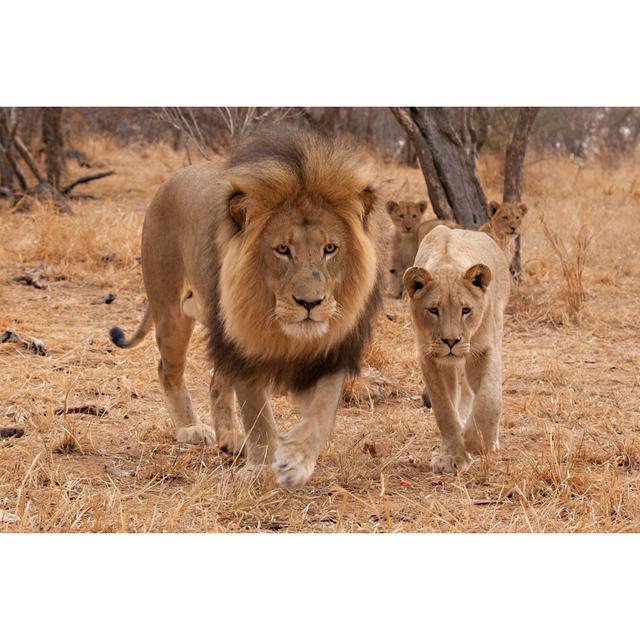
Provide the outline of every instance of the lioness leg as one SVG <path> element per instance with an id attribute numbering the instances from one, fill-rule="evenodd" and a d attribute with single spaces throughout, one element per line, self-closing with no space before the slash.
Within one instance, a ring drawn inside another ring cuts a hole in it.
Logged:
<path id="1" fill-rule="evenodd" d="M 213 373 L 210 384 L 210 397 L 213 426 L 219 448 L 226 453 L 235 455 L 241 452 L 245 440 L 244 432 L 238 427 L 234 404 L 234 388 L 223 376 Z"/>
<path id="2" fill-rule="evenodd" d="M 442 445 L 440 451 L 433 456 L 431 462 L 434 473 L 455 473 L 463 471 L 469 464 L 471 459 L 465 448 L 462 436 L 462 425 L 458 409 L 460 394 L 458 383 L 458 372 L 455 366 L 437 366 L 431 359 L 425 358 L 422 362 L 423 373 L 431 400 L 436 422 L 442 437 Z"/>
<path id="3" fill-rule="evenodd" d="M 282 486 L 295 487 L 304 485 L 313 472 L 318 456 L 324 445 L 333 426 L 342 390 L 345 374 L 343 370 L 334 374 L 323 377 L 309 390 L 294 396 L 296 406 L 301 410 L 302 418 L 289 432 L 278 435 L 273 465 L 277 482 Z"/>
<path id="4" fill-rule="evenodd" d="M 270 464 L 273 456 L 273 450 L 276 436 L 275 425 L 270 402 L 265 388 L 254 383 L 243 382 L 235 384 L 235 389 L 241 412 L 245 433 L 248 465 L 255 466 Z"/>
<path id="5" fill-rule="evenodd" d="M 470 385 L 475 394 L 472 412 L 466 423 L 464 434 L 464 440 L 467 450 L 473 452 L 484 452 L 496 450 L 498 446 L 498 431 L 502 405 L 501 370 L 500 356 L 491 350 L 479 359 L 474 361 L 473 366 L 467 367 L 467 374 Z"/>
<path id="6" fill-rule="evenodd" d="M 164 391 L 167 406 L 174 426 L 176 430 L 176 439 L 180 442 L 184 442 L 194 444 L 202 442 L 212 444 L 215 439 L 213 431 L 201 424 L 193 408 L 192 401 L 184 380 L 184 372 L 189 341 L 195 322 L 191 319 L 177 310 L 172 314 L 168 314 L 163 318 L 158 319 L 156 323 L 156 338 L 161 357 L 158 368 L 159 378 Z"/>

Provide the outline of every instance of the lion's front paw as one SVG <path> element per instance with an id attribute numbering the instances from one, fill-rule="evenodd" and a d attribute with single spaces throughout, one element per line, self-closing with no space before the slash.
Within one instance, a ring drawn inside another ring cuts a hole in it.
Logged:
<path id="1" fill-rule="evenodd" d="M 244 448 L 246 440 L 245 434 L 238 430 L 224 429 L 219 432 L 217 436 L 218 447 L 221 451 L 234 457 L 244 453 Z"/>
<path id="2" fill-rule="evenodd" d="M 433 455 L 431 462 L 433 472 L 439 474 L 454 474 L 461 473 L 469 467 L 472 461 L 472 457 L 464 450 L 457 450 L 453 451 L 446 449 L 442 449 L 437 453 Z"/>
<path id="3" fill-rule="evenodd" d="M 261 482 L 264 478 L 270 466 L 264 464 L 254 463 L 247 461 L 242 467 L 237 470 L 236 477 L 240 482 L 248 484 L 253 484 Z"/>
<path id="4" fill-rule="evenodd" d="M 181 443 L 196 444 L 204 443 L 205 444 L 210 445 L 215 443 L 216 439 L 214 431 L 210 428 L 203 425 L 195 425 L 197 426 L 183 427 L 178 429 L 176 433 L 176 440 Z"/>
<path id="5" fill-rule="evenodd" d="M 280 434 L 278 438 L 272 466 L 275 476 L 277 482 L 280 486 L 292 488 L 303 486 L 311 476 L 315 467 L 316 457 L 304 444 L 292 442 L 288 439 L 288 434 Z"/>

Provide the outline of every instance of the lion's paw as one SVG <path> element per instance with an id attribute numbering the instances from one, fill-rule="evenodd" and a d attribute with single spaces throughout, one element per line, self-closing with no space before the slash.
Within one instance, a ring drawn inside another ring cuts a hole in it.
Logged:
<path id="1" fill-rule="evenodd" d="M 269 468 L 269 465 L 259 464 L 248 462 L 237 470 L 236 475 L 237 480 L 246 484 L 253 484 L 262 480 L 263 480 Z"/>
<path id="2" fill-rule="evenodd" d="M 316 456 L 312 455 L 305 446 L 300 444 L 289 441 L 286 434 L 280 434 L 278 438 L 273 461 L 272 466 L 275 475 L 276 481 L 280 486 L 291 488 L 301 487 L 306 483 L 314 471 L 316 460 Z"/>
<path id="3" fill-rule="evenodd" d="M 246 440 L 245 434 L 238 430 L 226 429 L 220 431 L 217 438 L 218 446 L 222 452 L 235 457 L 244 453 L 244 449 Z"/>
<path id="4" fill-rule="evenodd" d="M 472 457 L 465 451 L 453 452 L 443 449 L 432 457 L 431 463 L 433 472 L 437 474 L 454 474 L 461 473 L 469 467 L 472 461 Z"/>
<path id="5" fill-rule="evenodd" d="M 216 437 L 214 431 L 210 428 L 203 425 L 197 425 L 193 426 L 179 428 L 176 433 L 176 439 L 178 442 L 192 444 L 198 444 L 203 443 L 209 445 L 216 443 Z"/>

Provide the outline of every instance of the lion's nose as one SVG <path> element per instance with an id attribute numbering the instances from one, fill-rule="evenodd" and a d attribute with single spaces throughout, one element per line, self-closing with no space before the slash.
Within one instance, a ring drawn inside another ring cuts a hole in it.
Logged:
<path id="1" fill-rule="evenodd" d="M 442 337 L 442 342 L 446 344 L 451 349 L 458 343 L 460 342 L 460 338 L 447 339 L 443 338 Z"/>
<path id="2" fill-rule="evenodd" d="M 298 297 L 293 296 L 293 298 L 297 304 L 301 305 L 307 309 L 307 311 L 311 311 L 315 307 L 322 303 L 324 296 L 323 298 L 311 301 L 306 300 L 297 298 Z"/>

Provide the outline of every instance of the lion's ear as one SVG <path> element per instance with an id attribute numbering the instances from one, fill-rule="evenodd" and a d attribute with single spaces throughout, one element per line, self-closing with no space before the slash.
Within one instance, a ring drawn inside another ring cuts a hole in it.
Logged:
<path id="1" fill-rule="evenodd" d="M 433 279 L 430 273 L 424 268 L 416 266 L 412 266 L 406 270 L 403 276 L 403 285 L 408 294 L 411 299 L 418 299 L 426 293 L 427 286 Z"/>
<path id="2" fill-rule="evenodd" d="M 428 204 L 426 201 L 422 200 L 417 203 L 420 212 L 423 213 L 427 210 L 428 206 Z"/>
<path id="3" fill-rule="evenodd" d="M 389 214 L 389 215 L 393 216 L 393 215 L 397 210 L 399 206 L 397 202 L 395 201 L 388 201 L 386 204 L 386 209 Z"/>
<path id="4" fill-rule="evenodd" d="M 527 213 L 528 209 L 527 205 L 524 203 L 520 203 L 519 207 L 522 214 L 523 215 L 525 215 Z"/>
<path id="5" fill-rule="evenodd" d="M 463 276 L 465 280 L 467 280 L 474 286 L 486 291 L 487 288 L 492 278 L 491 270 L 487 265 L 481 264 L 476 264 L 468 269 Z"/>
<path id="6" fill-rule="evenodd" d="M 362 205 L 364 209 L 362 221 L 366 222 L 368 217 L 371 212 L 376 201 L 376 193 L 372 187 L 365 187 L 360 193 L 360 198 Z"/>
<path id="7" fill-rule="evenodd" d="M 242 192 L 233 192 L 229 197 L 227 207 L 229 215 L 239 228 L 239 229 L 243 229 L 246 221 L 247 207 L 246 194 Z"/>
<path id="8" fill-rule="evenodd" d="M 495 201 L 491 201 L 490 203 L 489 201 L 488 208 L 489 216 L 492 217 L 496 214 L 497 210 L 501 207 L 499 203 Z"/>

